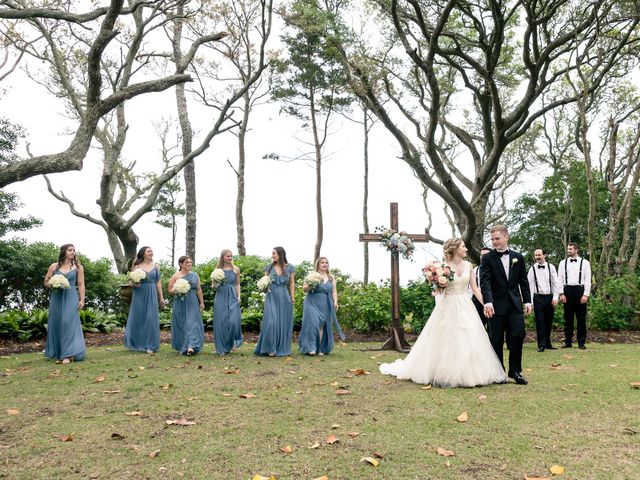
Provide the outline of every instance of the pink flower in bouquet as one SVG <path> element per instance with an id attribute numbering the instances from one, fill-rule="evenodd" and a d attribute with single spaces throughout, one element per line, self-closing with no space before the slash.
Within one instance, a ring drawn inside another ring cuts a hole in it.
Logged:
<path id="1" fill-rule="evenodd" d="M 437 282 L 440 287 L 444 288 L 448 285 L 449 281 L 447 277 L 445 276 L 439 276 Z"/>

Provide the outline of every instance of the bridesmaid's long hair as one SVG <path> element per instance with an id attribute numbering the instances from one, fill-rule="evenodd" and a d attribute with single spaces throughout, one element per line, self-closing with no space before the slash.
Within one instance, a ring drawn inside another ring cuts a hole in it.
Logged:
<path id="1" fill-rule="evenodd" d="M 231 253 L 232 255 L 232 251 L 229 249 L 223 249 L 220 254 L 220 255 L 216 268 L 224 269 L 222 268 L 224 267 L 226 262 L 225 263 L 224 257 L 226 254 Z M 232 266 L 232 270 L 234 268 L 233 259 L 230 263 L 231 268 Z"/>
<path id="2" fill-rule="evenodd" d="M 443 251 L 446 262 L 447 261 L 451 260 L 454 256 L 456 252 L 463 242 L 462 238 L 455 237 L 457 238 L 451 238 L 446 241 L 443 246 Z"/>
<path id="3" fill-rule="evenodd" d="M 63 263 L 66 258 L 66 253 L 68 248 L 70 247 L 74 247 L 74 245 L 69 243 L 70 244 L 65 244 L 60 247 L 60 250 L 58 260 L 58 267 L 62 266 Z M 72 266 L 76 266 L 77 269 L 80 264 L 76 254 L 72 260 L 71 263 Z"/>
<path id="4" fill-rule="evenodd" d="M 319 272 L 320 263 L 323 259 L 327 261 L 327 275 L 329 279 L 333 281 L 335 279 L 334 278 L 329 269 L 329 262 L 327 258 L 328 257 L 324 257 L 320 256 L 316 261 L 314 265 L 314 271 Z"/>
<path id="5" fill-rule="evenodd" d="M 131 267 L 131 270 L 134 270 L 137 265 L 141 264 L 144 260 L 144 256 L 146 249 L 151 248 L 147 246 L 143 246 L 138 251 Z"/>
<path id="6" fill-rule="evenodd" d="M 278 254 L 278 262 L 277 262 L 280 267 L 282 272 L 286 271 L 285 270 L 285 266 L 289 263 L 287 261 L 285 249 L 281 246 L 277 246 L 272 249 Z M 274 266 L 274 263 L 272 262 L 269 267 L 269 272 L 271 272 L 271 270 Z"/>

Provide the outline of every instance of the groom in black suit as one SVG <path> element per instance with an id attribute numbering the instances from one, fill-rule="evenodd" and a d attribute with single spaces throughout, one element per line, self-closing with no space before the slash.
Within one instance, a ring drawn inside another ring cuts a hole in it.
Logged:
<path id="1" fill-rule="evenodd" d="M 521 254 L 508 249 L 508 232 L 506 227 L 502 225 L 496 225 L 491 228 L 491 240 L 494 250 L 482 257 L 480 272 L 481 291 L 484 301 L 484 313 L 488 320 L 489 336 L 493 347 L 501 363 L 503 363 L 503 346 L 506 333 L 506 339 L 509 350 L 509 365 L 508 376 L 514 379 L 517 384 L 526 385 L 527 381 L 522 374 L 522 348 L 525 334 L 523 309 L 527 316 L 531 311 L 531 299 L 524 259 Z"/>

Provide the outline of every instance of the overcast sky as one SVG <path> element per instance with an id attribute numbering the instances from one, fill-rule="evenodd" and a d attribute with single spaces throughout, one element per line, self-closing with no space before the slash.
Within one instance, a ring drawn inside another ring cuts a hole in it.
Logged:
<path id="1" fill-rule="evenodd" d="M 280 114 L 276 105 L 265 105 L 255 112 L 251 121 L 252 130 L 248 136 L 246 176 L 245 223 L 246 248 L 249 254 L 269 257 L 274 246 L 281 245 L 286 249 L 289 261 L 295 264 L 312 257 L 316 234 L 314 171 L 306 162 L 282 162 L 262 159 L 263 155 L 271 152 L 292 157 L 307 149 L 296 138 L 306 138 L 297 121 Z M 358 235 L 362 230 L 363 160 L 363 134 L 360 126 L 336 117 L 327 149 L 328 159 L 323 167 L 324 240 L 321 254 L 328 257 L 331 265 L 359 279 L 363 277 L 363 254 Z M 236 139 L 230 133 L 214 139 L 210 149 L 196 160 L 198 211 L 197 238 L 197 263 L 216 257 L 222 248 L 235 250 L 236 240 L 235 208 L 236 192 L 235 175 L 226 161 L 237 162 Z M 423 233 L 426 222 L 419 182 L 405 163 L 397 158 L 398 151 L 393 139 L 382 126 L 376 125 L 370 135 L 369 223 L 371 230 L 378 225 L 389 226 L 389 202 L 399 202 L 399 227 L 411 233 Z M 14 122 L 21 124 L 27 129 L 31 152 L 35 155 L 60 151 L 69 144 L 68 130 L 74 125 L 64 118 L 62 104 L 52 99 L 44 89 L 17 72 L 2 83 L 6 91 L 0 100 L 0 111 Z M 21 235 L 31 241 L 48 241 L 58 244 L 73 242 L 79 251 L 92 258 L 111 257 L 105 234 L 101 228 L 71 215 L 67 207 L 49 195 L 43 178 L 33 178 L 6 188 L 19 194 L 24 206 L 20 213 L 36 215 L 44 220 L 43 226 Z M 174 113 L 174 93 L 170 91 L 159 94 L 147 94 L 128 103 L 127 114 L 130 127 L 125 152 L 126 159 L 136 159 L 140 170 L 152 170 L 159 165 L 159 143 L 151 122 Z M 100 172 L 100 151 L 94 148 L 90 153 L 81 172 L 69 172 L 50 176 L 54 186 L 75 201 L 78 209 L 100 218 L 95 200 L 98 196 Z M 149 244 L 156 253 L 156 259 L 170 259 L 170 231 L 153 223 L 154 215 L 149 213 L 134 227 L 142 245 Z M 420 270 L 426 261 L 441 255 L 440 246 L 417 244 L 414 262 L 401 260 L 401 282 L 420 277 Z M 370 247 L 370 281 L 389 278 L 389 255 L 376 243 Z M 211 114 L 191 104 L 193 128 L 203 134 L 211 123 Z M 440 200 L 433 196 L 434 226 L 432 233 L 447 239 L 451 230 L 436 213 L 443 210 Z M 184 222 L 180 224 L 177 255 L 184 251 Z"/>

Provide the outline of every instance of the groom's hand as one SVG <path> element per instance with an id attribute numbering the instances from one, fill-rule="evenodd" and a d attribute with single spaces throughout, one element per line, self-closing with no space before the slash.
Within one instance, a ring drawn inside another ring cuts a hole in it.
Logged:
<path id="1" fill-rule="evenodd" d="M 527 304 L 524 305 L 524 309 L 525 315 L 530 315 L 532 312 L 532 305 L 527 303 Z"/>
<path id="2" fill-rule="evenodd" d="M 486 318 L 491 318 L 495 313 L 495 311 L 492 305 L 485 305 L 484 308 L 484 314 Z"/>

